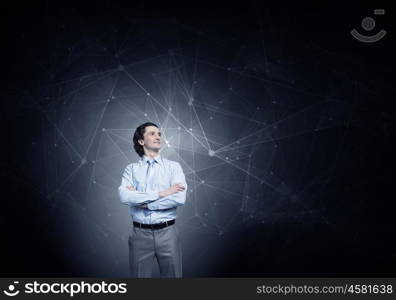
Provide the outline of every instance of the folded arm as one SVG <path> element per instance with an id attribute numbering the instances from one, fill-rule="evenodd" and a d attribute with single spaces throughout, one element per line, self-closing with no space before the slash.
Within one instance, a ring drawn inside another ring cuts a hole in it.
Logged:
<path id="1" fill-rule="evenodd" d="M 136 191 L 133 184 L 132 179 L 132 166 L 127 166 L 122 176 L 121 184 L 118 189 L 120 200 L 122 203 L 131 206 L 140 206 L 151 202 L 159 199 L 159 194 L 157 191 L 145 192 Z"/>
<path id="2" fill-rule="evenodd" d="M 162 197 L 162 192 L 159 193 L 160 198 L 147 204 L 147 208 L 151 210 L 163 210 L 172 208 L 184 205 L 186 199 L 187 187 L 185 176 L 181 167 L 179 163 L 175 163 L 173 171 L 172 169 L 172 174 L 171 185 L 176 185 L 174 184 L 180 183 L 184 188 L 170 195 L 166 195 L 165 197 Z"/>

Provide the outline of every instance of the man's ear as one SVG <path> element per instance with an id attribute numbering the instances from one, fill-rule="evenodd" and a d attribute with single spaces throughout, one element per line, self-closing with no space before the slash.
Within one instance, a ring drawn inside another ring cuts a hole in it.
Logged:
<path id="1" fill-rule="evenodd" d="M 142 147 L 144 145 L 144 141 L 140 139 L 139 138 L 138 142 Z"/>

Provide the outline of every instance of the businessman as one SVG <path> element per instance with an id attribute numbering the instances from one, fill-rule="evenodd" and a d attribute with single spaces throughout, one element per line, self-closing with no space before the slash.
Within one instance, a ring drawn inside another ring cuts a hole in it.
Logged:
<path id="1" fill-rule="evenodd" d="M 118 189 L 121 202 L 129 206 L 133 224 L 129 237 L 129 253 L 130 275 L 134 277 L 151 277 L 154 257 L 157 259 L 161 277 L 182 277 L 182 252 L 179 231 L 175 224 L 177 215 L 177 207 L 184 205 L 186 198 L 187 185 L 183 171 L 179 163 L 162 157 L 160 153 L 162 139 L 160 130 L 156 124 L 148 122 L 137 127 L 133 137 L 134 148 L 140 158 L 138 162 L 127 165 L 123 174 L 121 184 Z"/>

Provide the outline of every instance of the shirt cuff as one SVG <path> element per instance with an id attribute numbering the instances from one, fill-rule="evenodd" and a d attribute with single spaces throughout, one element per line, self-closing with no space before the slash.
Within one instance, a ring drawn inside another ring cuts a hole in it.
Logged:
<path id="1" fill-rule="evenodd" d="M 158 208 L 158 203 L 154 202 L 151 202 L 147 204 L 147 208 L 150 210 L 157 210 Z"/>
<path id="2" fill-rule="evenodd" d="M 159 193 L 155 191 L 151 192 L 147 192 L 148 199 L 151 201 L 155 201 L 155 200 L 159 199 Z"/>

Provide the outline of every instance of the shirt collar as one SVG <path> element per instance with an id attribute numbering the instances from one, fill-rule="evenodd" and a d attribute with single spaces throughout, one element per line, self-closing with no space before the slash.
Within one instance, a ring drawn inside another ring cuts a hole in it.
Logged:
<path id="1" fill-rule="evenodd" d="M 162 164 L 162 158 L 160 154 L 156 155 L 154 158 L 150 158 L 146 155 L 144 154 L 141 158 L 140 162 L 142 163 L 140 164 L 147 164 L 147 161 L 150 160 L 154 160 L 154 162 L 158 162 L 156 163 Z"/>

